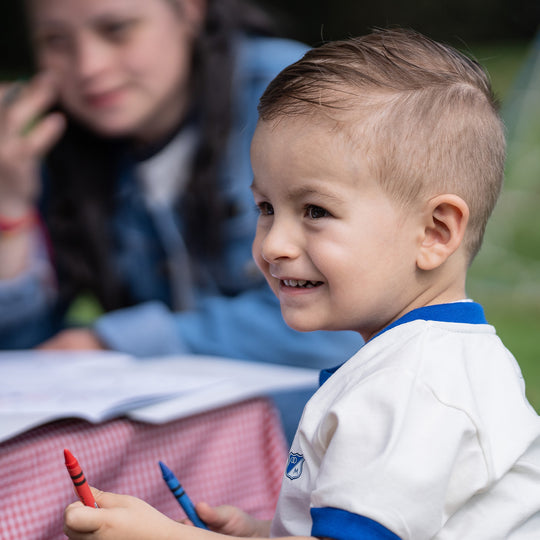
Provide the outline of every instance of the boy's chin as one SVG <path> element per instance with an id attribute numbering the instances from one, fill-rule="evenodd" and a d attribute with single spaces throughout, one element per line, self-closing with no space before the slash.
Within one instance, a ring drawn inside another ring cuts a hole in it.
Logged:
<path id="1" fill-rule="evenodd" d="M 306 318 L 284 313 L 282 309 L 282 315 L 285 322 L 289 327 L 296 331 L 306 333 L 306 332 L 323 331 L 353 331 L 358 332 L 358 330 L 336 324 L 336 320 L 331 322 Z"/>
<path id="2" fill-rule="evenodd" d="M 314 321 L 309 321 L 300 319 L 299 317 L 289 316 L 282 312 L 283 317 L 287 325 L 294 330 L 301 332 L 311 332 L 321 330 L 326 330 L 327 328 L 320 324 L 318 324 Z"/>

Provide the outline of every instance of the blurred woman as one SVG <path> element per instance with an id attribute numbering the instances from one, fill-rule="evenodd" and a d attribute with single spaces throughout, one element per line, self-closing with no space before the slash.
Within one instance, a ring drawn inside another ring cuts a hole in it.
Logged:
<path id="1" fill-rule="evenodd" d="M 3 84 L 0 94 L 0 348 L 108 348 L 143 356 L 186 353 L 215 355 L 259 361 L 320 367 L 339 364 L 359 348 L 359 338 L 352 333 L 298 333 L 285 326 L 277 303 L 251 259 L 251 245 L 257 217 L 251 195 L 250 141 L 257 119 L 257 100 L 269 81 L 282 69 L 303 55 L 304 45 L 271 36 L 269 21 L 261 11 L 239 0 L 26 0 L 39 74 L 26 85 Z M 88 328 L 67 328 L 70 309 L 81 295 L 95 298 L 104 313 Z"/>

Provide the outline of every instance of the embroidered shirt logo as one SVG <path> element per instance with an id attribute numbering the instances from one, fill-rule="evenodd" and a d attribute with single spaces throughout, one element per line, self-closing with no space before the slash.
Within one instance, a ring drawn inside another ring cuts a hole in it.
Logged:
<path id="1" fill-rule="evenodd" d="M 286 466 L 286 475 L 289 479 L 293 480 L 299 478 L 302 473 L 304 461 L 304 456 L 301 454 L 290 452 Z"/>

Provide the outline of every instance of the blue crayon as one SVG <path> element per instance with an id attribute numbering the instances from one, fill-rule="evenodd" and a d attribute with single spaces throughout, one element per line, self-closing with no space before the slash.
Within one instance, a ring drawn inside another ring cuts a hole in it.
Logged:
<path id="1" fill-rule="evenodd" d="M 196 527 L 209 530 L 208 528 L 196 513 L 195 508 L 182 486 L 171 470 L 163 463 L 160 460 L 159 463 L 162 473 L 163 478 L 171 491 L 183 509 L 187 516 Z"/>

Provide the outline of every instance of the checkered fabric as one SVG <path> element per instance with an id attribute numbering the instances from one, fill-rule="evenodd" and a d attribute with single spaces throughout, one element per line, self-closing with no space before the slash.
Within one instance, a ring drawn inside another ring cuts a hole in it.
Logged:
<path id="1" fill-rule="evenodd" d="M 204 500 L 212 505 L 233 504 L 260 518 L 269 519 L 273 514 L 281 484 L 287 449 L 279 418 L 270 400 L 258 398 L 164 424 L 153 425 L 120 418 L 98 424 L 91 424 L 81 420 L 67 419 L 41 426 L 0 444 L 0 540 L 53 540 L 66 538 L 62 532 L 63 509 L 76 498 L 64 462 L 63 449 L 68 448 L 77 458 L 90 484 L 103 490 L 134 495 L 146 501 L 173 519 L 183 519 L 184 513 L 162 479 L 158 461 L 162 460 L 172 469 L 194 502 Z"/>

